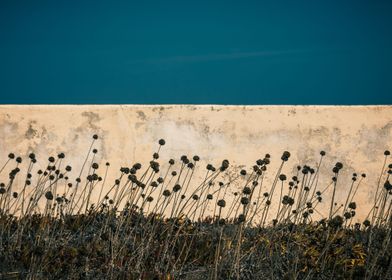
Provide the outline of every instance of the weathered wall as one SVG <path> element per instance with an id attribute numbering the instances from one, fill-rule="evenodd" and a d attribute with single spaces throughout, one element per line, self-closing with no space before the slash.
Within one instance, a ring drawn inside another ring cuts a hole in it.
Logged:
<path id="1" fill-rule="evenodd" d="M 147 163 L 157 147 L 157 139 L 164 138 L 167 142 L 160 157 L 165 161 L 172 157 L 177 159 L 184 154 L 191 156 L 198 154 L 205 163 L 210 162 L 219 166 L 222 159 L 228 158 L 233 165 L 251 168 L 255 161 L 268 153 L 272 154 L 271 178 L 275 168 L 280 162 L 280 156 L 285 149 L 293 154 L 283 172 L 291 176 L 297 164 L 306 164 L 314 166 L 319 159 L 319 151 L 324 149 L 327 153 L 321 171 L 322 184 L 329 182 L 332 175 L 331 169 L 337 160 L 343 162 L 344 166 L 338 188 L 338 200 L 347 192 L 353 172 L 365 172 L 368 176 L 359 189 L 357 202 L 360 206 L 358 218 L 363 218 L 370 205 L 384 158 L 383 151 L 392 147 L 392 106 L 336 106 L 193 106 L 189 105 L 163 106 L 120 105 L 30 106 L 4 106 L 0 107 L 0 164 L 6 161 L 8 152 L 14 152 L 25 157 L 30 151 L 35 151 L 39 159 L 37 168 L 45 168 L 47 155 L 55 155 L 59 152 L 66 152 L 66 162 L 71 162 L 75 170 L 80 166 L 91 142 L 91 137 L 95 132 L 101 136 L 96 146 L 99 150 L 97 160 L 103 162 L 110 161 L 113 168 L 109 178 L 114 179 L 120 166 L 128 166 L 137 161 Z M 330 207 L 326 202 L 324 208 Z"/>

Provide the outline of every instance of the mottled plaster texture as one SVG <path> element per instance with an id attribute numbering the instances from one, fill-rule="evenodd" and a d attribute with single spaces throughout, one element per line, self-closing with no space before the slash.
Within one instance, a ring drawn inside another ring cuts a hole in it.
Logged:
<path id="1" fill-rule="evenodd" d="M 290 151 L 292 156 L 282 171 L 289 177 L 295 175 L 297 164 L 306 164 L 314 167 L 319 160 L 319 152 L 324 149 L 327 153 L 321 167 L 319 189 L 323 188 L 331 181 L 332 173 L 331 169 L 338 160 L 344 164 L 337 187 L 337 201 L 342 204 L 351 183 L 352 172 L 366 173 L 367 177 L 360 186 L 355 200 L 359 206 L 356 219 L 364 219 L 371 205 L 384 158 L 383 151 L 392 148 L 392 106 L 266 106 L 164 105 L 54 105 L 25 106 L 1 105 L 0 110 L 0 164 L 6 162 L 8 152 L 13 152 L 26 158 L 29 152 L 33 151 L 37 154 L 38 162 L 35 169 L 45 168 L 47 164 L 47 157 L 63 151 L 66 155 L 65 162 L 71 164 L 74 168 L 69 177 L 76 178 L 91 143 L 92 135 L 96 133 L 101 137 L 95 146 L 99 151 L 95 160 L 103 165 L 108 160 L 111 164 L 108 182 L 117 178 L 119 166 L 129 166 L 136 162 L 147 164 L 158 147 L 157 142 L 162 137 L 167 141 L 161 153 L 161 162 L 166 163 L 170 157 L 177 159 L 184 154 L 190 156 L 197 154 L 202 158 L 201 166 L 196 172 L 199 179 L 204 175 L 206 162 L 218 166 L 223 159 L 229 159 L 234 171 L 244 168 L 251 169 L 257 159 L 262 158 L 267 153 L 271 153 L 272 159 L 263 188 L 267 191 L 279 165 L 282 152 L 286 150 Z M 328 212 L 330 192 L 324 198 L 325 202 L 321 206 L 322 213 Z M 0 180 L 6 180 L 7 175 L 3 173 Z M 241 186 L 232 186 L 233 190 Z"/>

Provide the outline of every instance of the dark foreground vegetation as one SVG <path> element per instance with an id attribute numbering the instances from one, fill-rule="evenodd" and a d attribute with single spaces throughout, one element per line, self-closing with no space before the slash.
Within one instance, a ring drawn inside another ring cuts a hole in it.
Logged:
<path id="1" fill-rule="evenodd" d="M 0 169 L 1 182 L 0 189 L 0 279 L 392 279 L 391 213 L 392 209 L 390 176 L 392 164 L 387 165 L 391 154 L 386 150 L 378 181 L 374 183 L 374 204 L 367 217 L 362 223 L 354 223 L 357 207 L 355 196 L 366 175 L 353 173 L 350 186 L 345 186 L 348 195 L 340 205 L 334 201 L 343 164 L 338 161 L 332 169 L 330 183 L 324 186 L 319 185 L 319 171 L 326 153 L 321 150 L 319 163 L 315 166 L 299 165 L 294 174 L 283 175 L 283 168 L 291 153 L 285 152 L 277 160 L 280 164 L 277 170 L 269 170 L 271 158 L 268 154 L 258 160 L 250 170 L 237 170 L 225 160 L 218 166 L 201 166 L 198 156 L 183 156 L 178 160 L 171 160 L 161 168 L 159 154 L 166 141 L 160 139 L 157 151 L 146 168 L 137 163 L 121 168 L 117 179 L 113 183 L 106 180 L 110 164 L 99 165 L 95 161 L 98 151 L 93 147 L 99 136 L 95 135 L 78 177 L 70 178 L 72 167 L 65 164 L 65 154 L 49 158 L 46 170 L 36 170 L 37 159 L 33 153 L 29 154 L 27 170 L 20 170 L 22 159 L 10 153 L 6 162 Z M 319 211 L 320 205 L 329 211 L 325 218 Z"/>

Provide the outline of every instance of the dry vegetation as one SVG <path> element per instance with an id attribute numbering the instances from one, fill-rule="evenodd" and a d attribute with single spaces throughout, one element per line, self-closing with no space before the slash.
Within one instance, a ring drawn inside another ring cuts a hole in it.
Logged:
<path id="1" fill-rule="evenodd" d="M 95 135 L 77 179 L 67 177 L 73 167 L 65 165 L 65 156 L 62 152 L 56 157 L 49 157 L 46 170 L 35 170 L 36 156 L 31 152 L 27 170 L 19 170 L 22 159 L 11 153 L 0 171 L 0 254 L 0 278 L 5 279 L 382 279 L 392 278 L 391 213 L 391 185 L 389 181 L 392 165 L 387 163 L 391 153 L 386 152 L 379 179 L 374 185 L 376 192 L 373 205 L 366 220 L 362 224 L 353 222 L 357 207 L 355 196 L 366 174 L 353 174 L 344 204 L 336 205 L 335 192 L 343 164 L 339 162 L 332 168 L 330 184 L 319 186 L 319 171 L 326 153 L 321 150 L 319 163 L 315 166 L 298 166 L 296 173 L 289 176 L 282 173 L 283 167 L 290 158 L 290 152 L 285 152 L 276 160 L 280 162 L 278 170 L 269 170 L 270 154 L 258 160 L 252 168 L 227 175 L 231 167 L 227 159 L 218 166 L 201 166 L 198 156 L 184 157 L 161 164 L 158 157 L 165 142 L 162 138 L 147 168 L 138 163 L 128 167 L 122 167 L 114 183 L 106 180 L 110 163 L 100 167 L 95 161 L 97 150 L 93 147 L 99 136 Z M 317 208 L 328 208 L 328 216 L 322 217 Z M 325 192 L 332 192 L 332 200 L 323 201 Z M 196 180 L 195 171 L 205 174 L 202 181 Z M 23 177 L 24 185 L 16 185 L 16 176 Z M 271 183 L 266 184 L 265 176 L 270 176 Z M 242 186 L 238 192 L 234 186 Z M 276 200 L 278 205 L 271 207 Z"/>

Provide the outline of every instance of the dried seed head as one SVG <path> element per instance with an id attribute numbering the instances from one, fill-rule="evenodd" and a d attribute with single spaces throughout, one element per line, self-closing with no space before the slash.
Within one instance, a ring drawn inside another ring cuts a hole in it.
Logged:
<path id="1" fill-rule="evenodd" d="M 252 191 L 251 192 L 251 188 L 247 187 L 244 187 L 243 192 L 243 194 L 248 195 L 250 195 Z"/>
<path id="2" fill-rule="evenodd" d="M 226 158 L 225 160 L 223 160 L 220 168 L 220 172 L 221 170 L 222 172 L 226 170 L 229 166 L 229 162 Z"/>
<path id="3" fill-rule="evenodd" d="M 241 200 L 241 204 L 245 205 L 249 204 L 249 198 L 247 197 L 242 197 Z"/>
<path id="4" fill-rule="evenodd" d="M 155 181 L 153 181 L 150 183 L 151 187 L 155 187 L 154 188 L 158 186 L 158 183 Z"/>
<path id="5" fill-rule="evenodd" d="M 343 168 L 343 164 L 341 162 L 337 162 L 335 165 L 335 167 L 339 169 L 339 170 Z"/>
<path id="6" fill-rule="evenodd" d="M 137 170 L 141 169 L 142 165 L 140 163 L 136 163 L 133 165 L 133 169 L 134 168 Z"/>
<path id="7" fill-rule="evenodd" d="M 290 156 L 290 152 L 286 151 L 284 151 L 282 156 L 281 157 L 282 160 L 284 161 L 288 161 L 288 160 Z"/>
<path id="8" fill-rule="evenodd" d="M 221 199 L 222 200 L 218 200 L 217 205 L 222 208 L 223 208 L 227 205 L 226 204 L 225 200 Z"/>
<path id="9" fill-rule="evenodd" d="M 238 223 L 241 223 L 245 221 L 245 215 L 243 214 L 239 214 L 238 219 Z"/>
<path id="10" fill-rule="evenodd" d="M 285 181 L 287 178 L 285 174 L 281 174 L 280 173 L 279 178 L 281 181 Z"/>
<path id="11" fill-rule="evenodd" d="M 164 139 L 161 139 L 158 141 L 159 145 L 164 146 L 166 142 L 165 141 Z"/>
<path id="12" fill-rule="evenodd" d="M 351 209 L 355 210 L 356 208 L 357 207 L 355 202 L 350 202 L 352 203 L 349 203 L 348 207 Z"/>
<path id="13" fill-rule="evenodd" d="M 384 184 L 384 188 L 388 191 L 392 190 L 392 185 L 389 181 L 388 179 Z"/>
<path id="14" fill-rule="evenodd" d="M 51 191 L 47 191 L 45 194 L 46 199 L 49 200 L 53 200 L 53 193 Z"/>
<path id="15" fill-rule="evenodd" d="M 92 166 L 93 169 L 98 169 L 99 167 L 98 163 L 93 163 Z"/>
<path id="16" fill-rule="evenodd" d="M 171 195 L 171 192 L 170 191 L 166 189 L 167 190 L 164 190 L 162 194 L 163 194 L 163 196 L 167 197 Z"/>
<path id="17" fill-rule="evenodd" d="M 177 184 L 173 187 L 173 192 L 177 192 L 181 190 L 181 185 Z"/>

